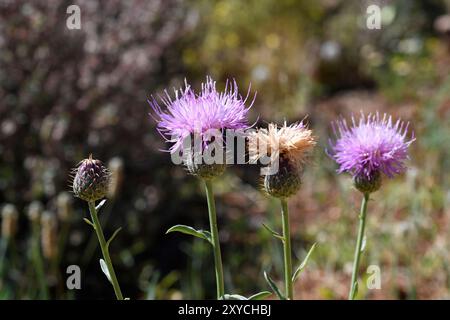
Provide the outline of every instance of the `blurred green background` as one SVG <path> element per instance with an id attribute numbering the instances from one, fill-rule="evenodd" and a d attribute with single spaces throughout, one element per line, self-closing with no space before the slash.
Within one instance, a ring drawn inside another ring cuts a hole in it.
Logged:
<path id="1" fill-rule="evenodd" d="M 71 168 L 91 153 L 108 164 L 114 174 L 114 186 L 106 207 L 100 215 L 107 236 L 121 225 L 123 229 L 111 246 L 112 258 L 125 295 L 133 299 L 197 299 L 214 297 L 213 259 L 208 244 L 185 235 L 164 233 L 173 224 L 182 223 L 205 229 L 208 225 L 206 200 L 200 183 L 170 161 L 170 155 L 158 150 L 166 147 L 149 115 L 148 97 L 165 89 L 181 86 L 185 78 L 197 89 L 207 74 L 216 79 L 222 89 L 227 78 L 235 78 L 244 96 L 250 83 L 257 97 L 249 120 L 263 126 L 268 122 L 297 121 L 307 117 L 319 140 L 312 163 L 305 172 L 303 189 L 290 201 L 295 262 L 301 261 L 314 241 L 319 243 L 295 289 L 297 299 L 344 299 L 347 294 L 356 233 L 360 196 L 352 187 L 349 176 L 335 174 L 336 166 L 324 153 L 331 133 L 330 122 L 338 116 L 381 111 L 410 122 L 417 140 L 412 146 L 408 173 L 384 184 L 368 206 L 367 246 L 360 271 L 364 280 L 369 264 L 381 267 L 381 290 L 370 290 L 360 285 L 359 297 L 371 299 L 450 299 L 450 72 L 450 0 L 409 1 L 279 0 L 252 0 L 52 1 L 4 0 L 0 2 L 0 204 L 2 228 L 0 250 L 0 299 L 113 299 L 114 293 L 99 267 L 100 252 L 90 227 L 81 220 L 88 215 L 86 203 L 69 195 L 68 178 Z M 278 281 L 282 279 L 282 249 L 261 225 L 266 223 L 277 229 L 281 221 L 277 202 L 259 192 L 259 169 L 251 166 L 232 166 L 216 184 L 217 204 L 227 292 L 248 295 L 268 288 L 261 273 L 266 269 Z M 82 268 L 82 290 L 66 290 L 66 268 L 73 263 Z M 366 8 L 372 4 L 381 6 L 382 29 L 368 30 Z M 81 8 L 81 30 L 68 30 L 66 8 L 73 3 Z"/>

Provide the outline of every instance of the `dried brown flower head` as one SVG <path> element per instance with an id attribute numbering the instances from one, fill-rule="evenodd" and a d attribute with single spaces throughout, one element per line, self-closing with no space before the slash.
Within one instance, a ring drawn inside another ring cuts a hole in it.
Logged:
<path id="1" fill-rule="evenodd" d="M 272 123 L 266 128 L 261 128 L 249 134 L 249 151 L 250 161 L 255 163 L 264 156 L 271 156 L 271 161 L 278 163 L 277 170 L 265 175 L 264 180 L 264 190 L 271 195 L 280 198 L 288 198 L 297 192 L 301 184 L 301 176 L 304 166 L 311 152 L 316 144 L 316 142 L 311 130 L 306 127 L 302 121 L 289 126 L 285 123 L 281 128 Z"/>

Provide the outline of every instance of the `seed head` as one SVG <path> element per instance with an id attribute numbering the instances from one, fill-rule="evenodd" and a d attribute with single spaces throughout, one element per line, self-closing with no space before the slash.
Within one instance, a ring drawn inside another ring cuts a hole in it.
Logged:
<path id="1" fill-rule="evenodd" d="M 86 201 L 96 201 L 103 198 L 107 195 L 110 184 L 110 175 L 109 171 L 100 160 L 94 159 L 93 160 L 92 155 L 87 159 L 81 161 L 76 169 L 74 169 L 75 176 L 73 182 L 73 191 L 75 196 Z"/>

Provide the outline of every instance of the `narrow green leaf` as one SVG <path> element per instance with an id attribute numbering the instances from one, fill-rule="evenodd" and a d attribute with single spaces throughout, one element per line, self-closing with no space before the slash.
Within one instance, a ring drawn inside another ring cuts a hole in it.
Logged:
<path id="1" fill-rule="evenodd" d="M 362 241 L 360 253 L 361 251 L 361 253 L 365 250 L 366 244 L 367 239 L 365 235 L 364 234 Z"/>
<path id="2" fill-rule="evenodd" d="M 109 248 L 109 246 L 112 241 L 121 230 L 123 228 L 119 227 L 113 234 L 107 242 L 106 245 L 107 248 Z"/>
<path id="3" fill-rule="evenodd" d="M 267 282 L 272 290 L 277 295 L 280 300 L 286 300 L 286 299 L 282 293 L 280 291 L 275 283 L 270 277 L 267 273 L 267 272 L 264 271 L 264 277 Z"/>
<path id="4" fill-rule="evenodd" d="M 241 295 L 235 294 L 225 294 L 219 299 L 222 300 L 248 300 L 247 298 Z"/>
<path id="5" fill-rule="evenodd" d="M 95 208 L 98 213 L 99 211 L 102 207 L 103 207 L 106 202 L 106 199 L 103 199 Z"/>
<path id="6" fill-rule="evenodd" d="M 93 223 L 88 219 L 87 218 L 83 218 L 84 221 L 95 229 L 95 227 Z"/>
<path id="7" fill-rule="evenodd" d="M 102 259 L 99 260 L 102 272 L 103 272 L 109 281 L 110 282 L 112 283 L 110 274 L 106 264 L 104 260 Z"/>
<path id="8" fill-rule="evenodd" d="M 305 267 L 310 257 L 316 246 L 316 243 L 314 243 L 307 254 L 305 258 L 299 266 L 294 273 L 292 278 L 292 282 L 295 282 L 298 277 Z"/>
<path id="9" fill-rule="evenodd" d="M 210 232 L 203 230 L 197 230 L 189 226 L 183 225 L 175 225 L 167 230 L 166 234 L 172 232 L 180 232 L 182 233 L 191 235 L 205 240 L 212 244 L 211 236 Z"/>
<path id="10" fill-rule="evenodd" d="M 248 300 L 262 300 L 271 295 L 272 295 L 272 293 L 268 291 L 263 291 L 261 292 L 260 292 L 249 297 Z"/>
<path id="11" fill-rule="evenodd" d="M 262 224 L 265 229 L 269 231 L 272 235 L 273 236 L 278 239 L 284 242 L 284 240 L 283 236 L 278 233 L 265 224 Z"/>

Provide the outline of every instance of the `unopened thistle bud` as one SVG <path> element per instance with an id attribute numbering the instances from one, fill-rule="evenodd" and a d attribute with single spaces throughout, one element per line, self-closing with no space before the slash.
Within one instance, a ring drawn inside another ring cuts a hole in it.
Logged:
<path id="1" fill-rule="evenodd" d="M 72 198 L 68 192 L 61 192 L 58 196 L 56 201 L 57 211 L 58 218 L 62 221 L 68 221 L 70 218 L 72 211 Z"/>
<path id="2" fill-rule="evenodd" d="M 41 217 L 41 244 L 44 257 L 50 260 L 56 257 L 58 250 L 58 241 L 57 226 L 56 217 L 50 212 L 44 211 Z"/>
<path id="3" fill-rule="evenodd" d="M 249 150 L 251 162 L 257 162 L 262 156 L 269 156 L 273 160 L 278 162 L 275 172 L 270 171 L 264 178 L 264 190 L 270 195 L 279 198 L 288 198 L 296 193 L 299 189 L 301 185 L 301 178 L 305 162 L 316 143 L 311 131 L 301 122 L 287 126 L 286 122 L 280 129 L 276 124 L 269 124 L 268 129 L 261 128 L 249 134 Z"/>
<path id="4" fill-rule="evenodd" d="M 73 182 L 73 191 L 75 196 L 83 200 L 90 202 L 94 202 L 105 197 L 107 195 L 110 183 L 110 175 L 109 171 L 100 160 L 92 159 L 92 155 L 88 158 L 80 162 L 78 166 L 74 171 L 75 175 Z"/>
<path id="5" fill-rule="evenodd" d="M 371 176 L 362 175 L 356 176 L 353 177 L 353 182 L 356 189 L 363 193 L 371 193 L 376 191 L 381 188 L 382 181 L 382 177 L 380 172 L 378 171 L 374 171 Z"/>
<path id="6" fill-rule="evenodd" d="M 1 214 L 2 218 L 2 223 L 1 228 L 2 232 L 2 236 L 4 239 L 8 239 L 13 238 L 16 233 L 17 230 L 18 212 L 15 206 L 11 204 L 8 204 L 3 207 Z"/>

